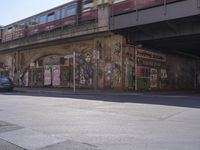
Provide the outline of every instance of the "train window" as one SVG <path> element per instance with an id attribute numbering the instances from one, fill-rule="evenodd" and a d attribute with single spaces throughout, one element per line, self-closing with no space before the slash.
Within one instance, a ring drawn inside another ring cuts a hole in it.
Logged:
<path id="1" fill-rule="evenodd" d="M 8 27 L 7 30 L 8 33 L 11 33 L 13 31 L 13 27 Z"/>
<path id="2" fill-rule="evenodd" d="M 23 30 L 25 27 L 26 23 L 25 22 L 21 22 L 18 24 L 16 24 L 16 31 L 21 30 Z"/>
<path id="3" fill-rule="evenodd" d="M 84 0 L 83 3 L 85 5 L 91 3 L 93 3 L 93 0 Z"/>
<path id="4" fill-rule="evenodd" d="M 40 24 L 42 24 L 46 23 L 46 16 L 44 15 L 42 16 L 40 16 L 39 21 Z"/>
<path id="5" fill-rule="evenodd" d="M 119 3 L 127 0 L 113 0 L 114 5 L 115 3 Z"/>
<path id="6" fill-rule="evenodd" d="M 55 20 L 55 13 L 54 12 L 49 14 L 48 14 L 47 18 L 47 22 L 51 22 Z"/>
<path id="7" fill-rule="evenodd" d="M 58 11 L 58 19 L 61 19 L 65 17 L 65 9 L 63 8 L 59 10 Z"/>
<path id="8" fill-rule="evenodd" d="M 71 16 L 76 14 L 76 9 L 75 5 L 69 5 L 71 6 L 67 6 L 67 11 L 66 9 L 67 16 Z"/>
<path id="9" fill-rule="evenodd" d="M 93 8 L 93 1 L 91 0 L 84 0 L 83 2 L 83 6 L 82 6 L 83 8 L 83 12 L 91 11 Z"/>
<path id="10" fill-rule="evenodd" d="M 35 17 L 35 25 L 39 24 L 39 17 Z"/>
<path id="11" fill-rule="evenodd" d="M 92 10 L 92 8 L 86 8 L 88 9 L 84 9 L 83 12 L 87 12 Z"/>
<path id="12" fill-rule="evenodd" d="M 36 19 L 34 18 L 32 18 L 30 19 L 28 24 L 30 25 L 28 26 L 33 26 L 37 24 Z"/>

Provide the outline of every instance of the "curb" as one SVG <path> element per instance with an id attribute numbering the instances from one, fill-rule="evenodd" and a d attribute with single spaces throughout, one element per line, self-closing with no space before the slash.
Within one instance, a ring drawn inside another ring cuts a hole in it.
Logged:
<path id="1" fill-rule="evenodd" d="M 31 93 L 29 92 L 33 93 L 37 93 L 42 94 L 42 93 L 49 94 L 53 94 L 68 95 L 105 95 L 109 96 L 107 95 L 113 96 L 111 95 L 115 96 L 119 95 L 120 96 L 126 95 L 129 96 L 133 96 L 142 95 L 139 93 L 132 93 L 134 92 L 127 93 L 129 92 L 125 93 L 121 92 L 122 93 L 118 92 L 119 93 L 115 92 L 111 92 L 99 91 L 87 91 L 89 92 L 85 91 L 86 92 L 82 91 L 78 91 L 75 93 L 72 91 L 62 91 L 64 90 L 60 91 L 48 91 L 44 89 L 45 90 L 40 90 L 30 89 L 26 90 L 28 89 L 17 89 L 19 88 L 15 89 L 16 92 L 20 92 Z"/>

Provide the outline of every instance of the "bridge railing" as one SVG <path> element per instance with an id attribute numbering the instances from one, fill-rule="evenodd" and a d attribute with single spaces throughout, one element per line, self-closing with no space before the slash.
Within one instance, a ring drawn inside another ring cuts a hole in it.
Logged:
<path id="1" fill-rule="evenodd" d="M 111 15 L 118 15 L 132 11 L 136 11 L 144 9 L 146 9 L 158 6 L 165 5 L 176 2 L 181 1 L 185 1 L 183 0 L 114 0 L 113 5 L 111 7 Z"/>

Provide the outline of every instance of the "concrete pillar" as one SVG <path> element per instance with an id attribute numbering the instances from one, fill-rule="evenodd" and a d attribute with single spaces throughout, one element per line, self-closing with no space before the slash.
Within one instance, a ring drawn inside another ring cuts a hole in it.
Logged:
<path id="1" fill-rule="evenodd" d="M 110 6 L 107 0 L 98 0 L 97 4 L 98 8 L 97 6 L 98 10 L 98 27 L 99 29 L 104 31 L 109 30 L 109 24 L 110 10 Z"/>

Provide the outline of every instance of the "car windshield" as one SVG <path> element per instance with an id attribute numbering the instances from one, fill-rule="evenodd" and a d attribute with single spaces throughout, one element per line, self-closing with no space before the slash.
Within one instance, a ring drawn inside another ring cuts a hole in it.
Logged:
<path id="1" fill-rule="evenodd" d="M 0 79 L 0 83 L 10 83 L 10 80 L 9 79 L 5 77 L 1 77 Z"/>

